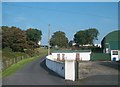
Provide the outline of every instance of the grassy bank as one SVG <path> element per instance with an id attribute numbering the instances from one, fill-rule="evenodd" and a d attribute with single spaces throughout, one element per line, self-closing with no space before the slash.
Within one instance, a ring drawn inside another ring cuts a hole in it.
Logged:
<path id="1" fill-rule="evenodd" d="M 6 69 L 2 72 L 2 76 L 5 77 L 10 75 L 14 73 L 15 72 L 17 72 L 15 71 L 22 67 L 26 64 L 30 62 L 35 60 L 35 59 L 43 57 L 43 56 L 47 55 L 47 49 L 43 49 L 39 48 L 37 49 L 36 49 L 38 53 L 37 54 L 36 56 L 32 57 L 26 58 L 12 65 Z"/>

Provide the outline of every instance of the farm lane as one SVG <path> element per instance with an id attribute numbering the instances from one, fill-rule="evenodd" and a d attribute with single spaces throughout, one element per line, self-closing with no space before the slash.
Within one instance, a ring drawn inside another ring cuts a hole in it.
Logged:
<path id="1" fill-rule="evenodd" d="M 60 77 L 56 74 L 50 70 L 45 66 L 45 58 L 40 58 L 36 59 L 37 60 L 31 62 L 27 64 L 22 68 L 20 68 L 20 69 L 15 72 L 17 73 L 12 74 L 12 75 L 2 79 L 4 80 L 2 81 L 3 85 L 64 85 L 66 84 L 65 80 L 61 77 Z"/>
<path id="2" fill-rule="evenodd" d="M 105 85 L 113 85 L 118 84 L 118 74 L 117 74 L 118 72 L 116 68 L 117 64 L 113 62 L 111 63 L 96 62 L 93 64 L 97 64 L 97 66 L 94 65 L 94 69 L 95 68 L 95 66 L 98 71 L 101 69 L 102 69 L 97 75 L 91 76 L 87 78 L 77 81 L 73 82 L 71 81 L 63 80 L 65 79 L 59 76 L 55 73 L 47 68 L 45 65 L 45 57 L 43 58 L 39 58 L 25 65 L 24 67 L 17 70 L 16 73 L 12 74 L 12 75 L 5 78 L 3 78 L 2 83 L 4 85 L 93 85 L 94 82 L 94 85 L 102 85 L 100 84 Z M 99 74 L 102 72 L 103 72 L 103 74 Z M 105 73 L 105 72 L 109 72 L 110 73 Z M 97 67 L 98 65 L 98 69 Z"/>

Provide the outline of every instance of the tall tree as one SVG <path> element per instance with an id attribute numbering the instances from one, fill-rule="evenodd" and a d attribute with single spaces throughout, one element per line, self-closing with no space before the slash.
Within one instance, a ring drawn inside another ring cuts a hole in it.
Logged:
<path id="1" fill-rule="evenodd" d="M 89 42 L 87 43 L 92 44 L 93 44 L 95 40 L 98 40 L 99 31 L 95 28 L 91 28 L 87 30 L 86 30 L 88 34 L 86 35 L 88 35 L 87 38 Z"/>
<path id="2" fill-rule="evenodd" d="M 57 45 L 59 47 L 68 47 L 68 39 L 65 34 L 65 33 L 61 31 L 56 31 L 58 32 L 55 32 L 52 36 L 50 40 L 50 45 L 52 46 L 56 46 Z"/>
<path id="3" fill-rule="evenodd" d="M 78 31 L 74 36 L 74 41 L 78 44 L 82 45 L 87 44 L 86 39 L 86 32 L 84 31 Z"/>
<path id="4" fill-rule="evenodd" d="M 24 50 L 27 46 L 26 36 L 24 31 L 23 31 L 19 28 L 13 26 L 11 27 L 6 26 L 2 26 L 2 47 L 5 48 L 3 47 L 8 47 L 12 48 L 13 51 L 24 51 Z"/>
<path id="5" fill-rule="evenodd" d="M 90 29 L 78 31 L 74 36 L 74 40 L 77 44 L 81 45 L 92 44 L 95 42 L 93 41 L 99 39 L 97 38 L 99 34 L 99 31 L 95 28 L 90 28 Z"/>
<path id="6" fill-rule="evenodd" d="M 26 30 L 27 39 L 29 46 L 30 44 L 33 48 L 34 47 L 38 46 L 38 43 L 41 39 L 42 34 L 41 30 L 30 28 Z"/>

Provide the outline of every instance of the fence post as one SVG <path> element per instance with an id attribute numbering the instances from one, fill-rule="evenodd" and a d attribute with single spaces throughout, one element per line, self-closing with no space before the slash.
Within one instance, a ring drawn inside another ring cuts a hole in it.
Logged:
<path id="1" fill-rule="evenodd" d="M 21 56 L 21 60 L 23 60 L 23 56 Z"/>
<path id="2" fill-rule="evenodd" d="M 12 63 L 12 59 L 9 60 L 9 65 L 13 64 Z"/>
<path id="3" fill-rule="evenodd" d="M 79 61 L 77 59 L 75 62 L 75 80 L 78 80 L 79 78 Z"/>
<path id="4" fill-rule="evenodd" d="M 14 57 L 14 63 L 16 63 L 16 59 Z"/>
<path id="5" fill-rule="evenodd" d="M 6 69 L 8 66 L 8 61 L 4 61 L 6 62 Z"/>

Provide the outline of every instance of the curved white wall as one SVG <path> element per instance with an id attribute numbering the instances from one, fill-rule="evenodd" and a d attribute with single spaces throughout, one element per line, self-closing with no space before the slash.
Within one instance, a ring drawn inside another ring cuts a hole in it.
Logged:
<path id="1" fill-rule="evenodd" d="M 52 59 L 56 59 L 57 61 L 57 54 L 60 54 L 60 58 L 62 61 L 62 54 L 65 54 L 65 59 L 68 60 L 76 60 L 76 53 L 52 53 L 51 57 L 52 55 Z M 80 60 L 85 61 L 90 61 L 90 56 L 91 52 L 81 52 L 79 53 L 80 57 Z"/>
<path id="2" fill-rule="evenodd" d="M 59 75 L 63 77 L 65 77 L 65 63 L 61 62 L 59 62 L 46 58 L 46 66 L 50 69 L 55 72 Z"/>

